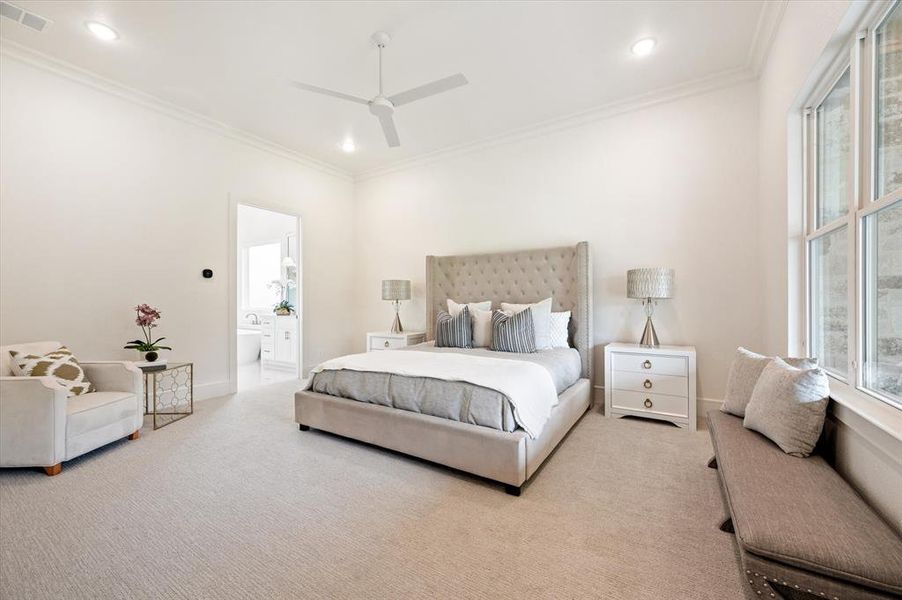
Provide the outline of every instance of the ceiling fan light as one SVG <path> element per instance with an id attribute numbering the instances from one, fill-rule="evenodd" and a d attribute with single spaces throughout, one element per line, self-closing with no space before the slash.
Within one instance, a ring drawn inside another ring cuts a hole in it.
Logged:
<path id="1" fill-rule="evenodd" d="M 652 53 L 656 45 L 656 40 L 653 38 L 644 38 L 634 43 L 631 48 L 632 53 L 637 56 L 646 56 Z"/>

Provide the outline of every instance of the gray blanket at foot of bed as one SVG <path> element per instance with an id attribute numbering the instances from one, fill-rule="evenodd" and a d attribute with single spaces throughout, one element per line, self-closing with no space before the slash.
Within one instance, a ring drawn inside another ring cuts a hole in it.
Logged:
<path id="1" fill-rule="evenodd" d="M 324 371 L 314 375 L 312 390 L 317 392 L 488 427 L 509 432 L 517 429 L 510 401 L 500 392 L 464 382 L 439 380 L 430 378 L 401 376 L 384 373 L 344 371 Z M 581 370 L 580 355 L 573 348 L 559 348 L 524 354 L 496 352 L 486 349 L 435 348 L 431 343 L 410 346 L 409 350 L 443 353 L 450 352 L 532 362 L 544 367 L 550 372 L 558 395 L 579 379 Z"/>

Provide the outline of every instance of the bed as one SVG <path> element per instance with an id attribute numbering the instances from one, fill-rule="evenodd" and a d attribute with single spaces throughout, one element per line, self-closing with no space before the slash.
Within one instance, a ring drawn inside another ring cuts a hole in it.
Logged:
<path id="1" fill-rule="evenodd" d="M 592 276 L 587 242 L 572 246 L 503 253 L 450 256 L 426 257 L 427 346 L 377 353 L 383 362 L 428 358 L 427 352 L 441 353 L 449 350 L 431 347 L 436 318 L 449 297 L 462 303 L 491 299 L 496 309 L 501 302 L 530 303 L 552 296 L 554 311 L 571 311 L 569 330 L 571 349 L 505 358 L 536 363 L 549 362 L 558 399 L 538 432 L 524 430 L 490 389 L 477 398 L 476 390 L 467 391 L 466 411 L 461 405 L 446 401 L 461 390 L 447 388 L 448 381 L 432 381 L 432 388 L 394 376 L 395 382 L 402 382 L 392 397 L 385 394 L 389 381 L 379 382 L 379 373 L 368 373 L 369 380 L 341 371 L 320 372 L 307 389 L 295 393 L 295 414 L 300 430 L 317 429 L 411 455 L 502 483 L 508 493 L 516 496 L 591 404 L 592 350 Z M 415 398 L 405 396 L 404 388 L 419 390 Z M 464 351 L 478 355 L 491 351 L 475 349 Z M 352 363 L 356 355 L 351 356 L 342 358 Z"/>

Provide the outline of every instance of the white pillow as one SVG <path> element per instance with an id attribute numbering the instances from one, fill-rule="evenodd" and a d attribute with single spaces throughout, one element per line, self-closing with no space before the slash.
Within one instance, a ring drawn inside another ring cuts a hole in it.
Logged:
<path id="1" fill-rule="evenodd" d="M 569 323 L 571 316 L 571 311 L 553 312 L 551 314 L 549 337 L 550 348 L 569 348 Z"/>
<path id="2" fill-rule="evenodd" d="M 451 299 L 447 299 L 448 310 L 449 314 L 453 317 L 457 316 L 464 306 L 468 307 L 472 315 L 475 310 L 491 311 L 491 300 L 477 302 L 473 302 L 465 304 L 459 304 Z"/>
<path id="3" fill-rule="evenodd" d="M 472 337 L 473 347 L 490 347 L 492 339 L 492 310 L 470 309 L 472 329 Z"/>
<path id="4" fill-rule="evenodd" d="M 548 298 L 540 302 L 532 304 L 521 304 L 501 303 L 501 310 L 516 313 L 520 312 L 528 308 L 532 308 L 532 314 L 534 326 L 536 347 L 537 350 L 546 349 L 550 348 L 550 324 L 551 318 L 552 298 Z"/>

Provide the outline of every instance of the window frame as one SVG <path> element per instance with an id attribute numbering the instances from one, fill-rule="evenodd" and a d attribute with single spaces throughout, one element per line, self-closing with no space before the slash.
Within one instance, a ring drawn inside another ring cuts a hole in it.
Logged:
<path id="1" fill-rule="evenodd" d="M 248 272 L 249 266 L 249 260 L 248 256 L 249 248 L 253 247 L 280 244 L 280 257 L 284 252 L 284 248 L 281 246 L 282 242 L 279 238 L 274 240 L 245 242 L 241 244 L 240 251 L 238 257 L 241 273 L 239 306 L 241 311 L 262 312 L 271 311 L 273 306 L 250 306 L 249 301 L 250 293 Z M 280 265 L 280 274 L 282 269 Z"/>
<path id="2" fill-rule="evenodd" d="M 877 117 L 875 109 L 877 78 L 876 69 L 877 31 L 894 9 L 898 2 L 885 2 L 851 42 L 847 51 L 841 52 L 825 72 L 825 76 L 804 105 L 802 117 L 802 135 L 804 254 L 803 265 L 804 289 L 802 342 L 807 354 L 812 350 L 812 241 L 847 226 L 848 330 L 846 377 L 826 370 L 831 380 L 831 388 L 840 388 L 840 394 L 859 393 L 902 411 L 902 405 L 877 391 L 864 387 L 863 368 L 866 352 L 867 299 L 866 292 L 869 250 L 866 246 L 865 230 L 867 217 L 898 202 L 902 196 L 902 187 L 876 199 L 877 155 L 876 151 Z M 817 110 L 848 68 L 850 72 L 850 98 L 849 117 L 851 136 L 846 215 L 817 227 L 818 166 Z"/>

